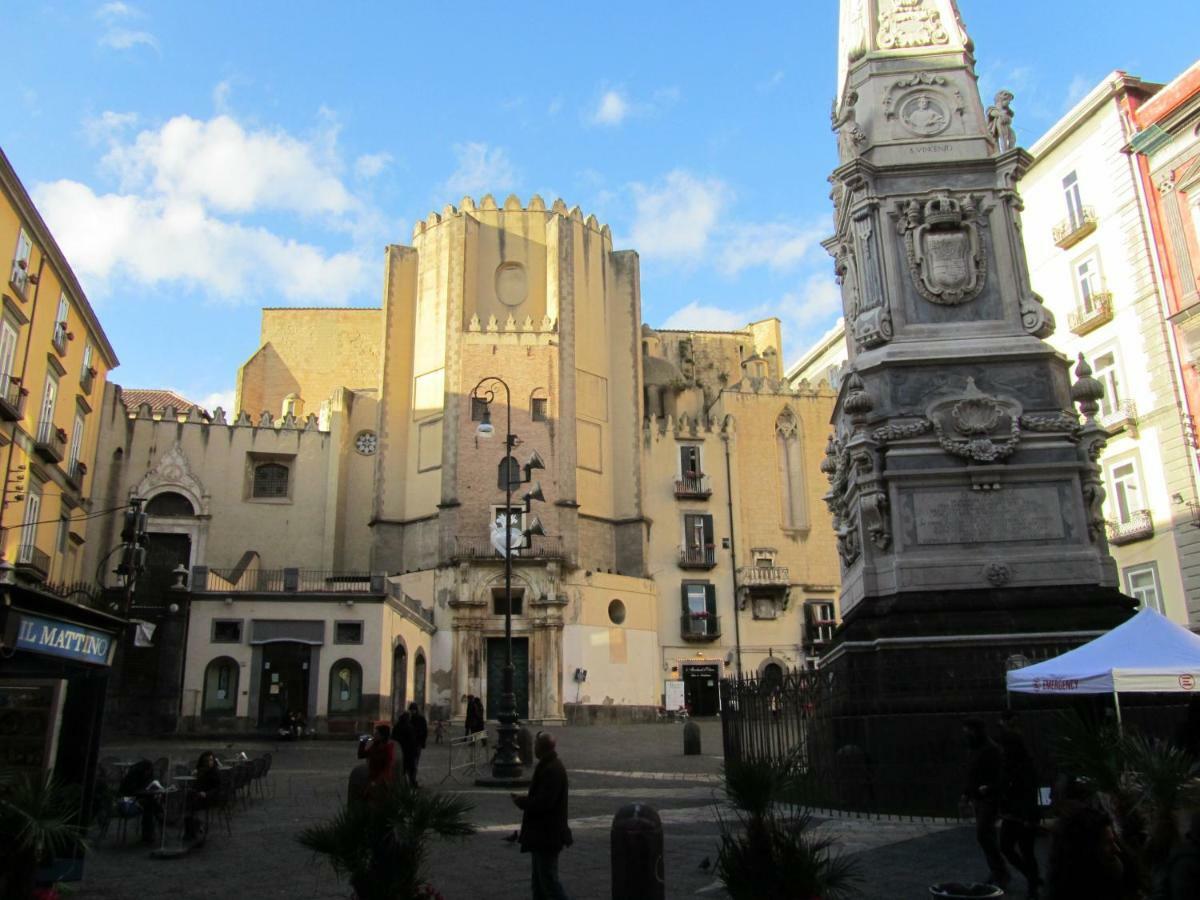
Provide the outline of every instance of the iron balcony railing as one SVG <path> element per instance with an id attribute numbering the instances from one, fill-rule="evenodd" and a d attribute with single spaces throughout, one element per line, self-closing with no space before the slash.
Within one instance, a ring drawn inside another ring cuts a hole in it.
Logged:
<path id="1" fill-rule="evenodd" d="M 1111 521 L 1107 522 L 1109 542 L 1114 545 L 1121 545 L 1152 537 L 1154 533 L 1153 519 L 1149 510 L 1136 510 L 1131 513 L 1128 522 Z"/>
<path id="2" fill-rule="evenodd" d="M 66 353 L 68 337 L 67 323 L 59 321 L 55 323 L 54 331 L 52 337 L 52 342 L 57 352 L 61 355 Z"/>
<path id="3" fill-rule="evenodd" d="M 1091 296 L 1087 305 L 1080 305 L 1069 312 L 1068 319 L 1069 328 L 1074 334 L 1082 336 L 1111 321 L 1113 317 L 1113 308 L 1111 292 L 1101 292 Z"/>
<path id="4" fill-rule="evenodd" d="M 19 378 L 15 376 L 8 376 L 0 393 L 0 418 L 9 421 L 20 421 L 23 417 L 24 398 L 28 393 L 23 387 Z"/>
<path id="5" fill-rule="evenodd" d="M 681 617 L 681 636 L 683 640 L 692 641 L 707 641 L 714 640 L 720 637 L 720 617 L 710 613 L 698 613 L 684 612 Z"/>
<path id="6" fill-rule="evenodd" d="M 387 593 L 386 575 L 361 571 L 341 571 L 293 568 L 267 569 L 220 569 L 197 565 L 192 572 L 192 592 L 225 593 L 249 592 L 254 593 L 358 593 L 382 595 Z"/>
<path id="7" fill-rule="evenodd" d="M 79 460 L 70 460 L 65 470 L 65 474 L 67 478 L 77 489 L 82 488 L 83 480 L 88 470 L 87 464 Z"/>
<path id="8" fill-rule="evenodd" d="M 707 499 L 712 493 L 708 477 L 703 475 L 685 476 L 675 481 L 675 495 L 677 499 Z"/>
<path id="9" fill-rule="evenodd" d="M 741 587 L 780 587 L 785 588 L 790 584 L 788 567 L 779 566 L 754 566 L 740 568 L 738 574 L 738 582 Z"/>
<path id="10" fill-rule="evenodd" d="M 492 545 L 489 539 L 456 537 L 452 556 L 454 560 L 502 561 L 503 557 Z M 555 560 L 565 558 L 561 538 L 557 535 L 532 537 L 532 547 L 514 550 L 513 560 Z"/>
<path id="11" fill-rule="evenodd" d="M 49 576 L 51 561 L 50 555 L 36 547 L 33 543 L 21 544 L 18 550 L 17 563 L 18 568 L 36 576 L 42 581 Z"/>
<path id="12" fill-rule="evenodd" d="M 399 584 L 389 582 L 387 586 L 389 595 L 407 609 L 433 625 L 434 615 L 432 608 L 426 608 L 416 599 L 405 593 Z"/>
<path id="13" fill-rule="evenodd" d="M 56 426 L 52 420 L 47 420 L 40 423 L 37 431 L 34 448 L 36 453 L 45 460 L 50 462 L 59 463 L 65 458 L 68 444 L 67 435 L 65 430 Z"/>
<path id="14" fill-rule="evenodd" d="M 1136 430 L 1137 422 L 1137 414 L 1135 402 L 1131 400 L 1120 400 L 1112 410 L 1100 416 L 1100 422 L 1112 435 L 1128 429 L 1132 432 Z"/>
<path id="15" fill-rule="evenodd" d="M 1071 216 L 1053 227 L 1053 238 L 1056 245 L 1063 249 L 1067 249 L 1080 241 L 1095 230 L 1097 226 L 1097 216 L 1093 207 L 1087 206 L 1081 208 L 1080 213 Z"/>
<path id="16" fill-rule="evenodd" d="M 716 566 L 716 556 L 715 547 L 710 545 L 705 547 L 689 546 L 680 547 L 678 564 L 680 568 L 689 569 L 710 569 Z"/>
<path id="17" fill-rule="evenodd" d="M 80 383 L 82 392 L 86 395 L 91 393 L 97 373 L 97 370 L 93 367 L 87 367 L 81 372 Z"/>

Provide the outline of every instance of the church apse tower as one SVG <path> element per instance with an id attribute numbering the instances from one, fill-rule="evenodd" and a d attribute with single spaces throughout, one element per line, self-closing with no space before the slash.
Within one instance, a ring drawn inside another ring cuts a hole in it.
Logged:
<path id="1" fill-rule="evenodd" d="M 1008 93 L 985 112 L 975 80 L 973 46 L 953 0 L 842 0 L 840 22 L 838 92 L 833 114 L 840 164 L 831 177 L 837 233 L 826 241 L 841 285 L 849 355 L 824 466 L 842 563 L 842 631 L 829 663 L 889 686 L 919 647 L 944 675 L 993 665 L 1002 696 L 1004 659 L 1018 653 L 1033 657 L 1084 639 L 1126 618 L 1131 602 L 1119 594 L 1101 511 L 1104 495 L 1097 463 L 1106 435 L 1094 419 L 1100 387 L 1083 363 L 1072 380 L 1070 364 L 1042 340 L 1055 329 L 1052 317 L 1031 289 L 1022 239 L 1017 185 L 1032 159 L 1014 144 Z"/>

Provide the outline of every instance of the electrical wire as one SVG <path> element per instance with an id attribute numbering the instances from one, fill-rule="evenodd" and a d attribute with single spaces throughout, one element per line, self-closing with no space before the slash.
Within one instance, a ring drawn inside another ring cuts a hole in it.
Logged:
<path id="1" fill-rule="evenodd" d="M 67 516 L 68 521 L 72 523 L 85 521 L 118 511 L 131 508 L 131 503 L 126 505 L 99 511 L 78 518 Z M 34 522 L 23 522 L 17 525 L 10 526 L 6 526 L 4 530 L 15 530 L 45 524 L 61 522 L 62 518 L 61 515 L 59 518 L 43 520 Z"/>

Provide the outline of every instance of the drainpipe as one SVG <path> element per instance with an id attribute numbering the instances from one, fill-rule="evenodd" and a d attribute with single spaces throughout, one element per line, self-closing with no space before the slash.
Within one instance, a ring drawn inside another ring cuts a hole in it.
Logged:
<path id="1" fill-rule="evenodd" d="M 736 544 L 734 514 L 732 495 L 730 437 L 727 433 L 723 438 L 725 447 L 725 463 L 727 482 L 727 491 L 731 560 L 731 579 L 733 590 L 733 612 L 735 631 L 735 648 L 736 670 L 738 678 L 742 679 L 742 658 L 741 653 L 739 607 L 736 555 Z"/>

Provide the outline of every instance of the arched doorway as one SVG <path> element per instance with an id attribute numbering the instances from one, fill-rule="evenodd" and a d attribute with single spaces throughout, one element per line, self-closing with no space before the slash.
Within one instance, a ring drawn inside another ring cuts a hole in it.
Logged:
<path id="1" fill-rule="evenodd" d="M 401 642 L 396 644 L 393 654 L 392 693 L 393 721 L 395 721 L 405 709 L 407 704 L 407 650 Z"/>
<path id="2" fill-rule="evenodd" d="M 426 700 L 426 660 L 424 652 L 419 649 L 415 653 L 414 662 L 413 685 L 413 700 L 420 710 L 424 711 Z"/>

